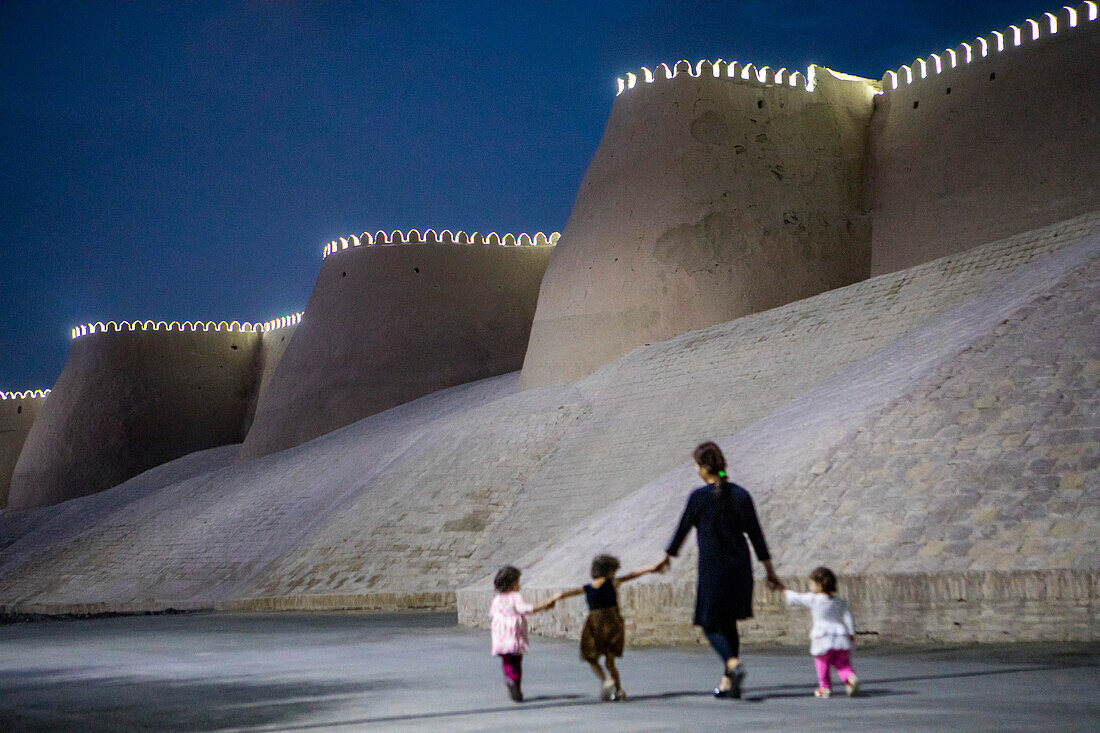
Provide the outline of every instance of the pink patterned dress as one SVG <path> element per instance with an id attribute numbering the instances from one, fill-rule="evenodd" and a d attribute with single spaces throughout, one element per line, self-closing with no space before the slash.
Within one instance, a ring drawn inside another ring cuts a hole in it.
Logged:
<path id="1" fill-rule="evenodd" d="M 506 593 L 500 593 L 495 596 L 490 608 L 492 655 L 523 654 L 529 647 L 527 622 L 525 616 L 533 611 L 533 606 L 525 601 L 518 591 Z"/>

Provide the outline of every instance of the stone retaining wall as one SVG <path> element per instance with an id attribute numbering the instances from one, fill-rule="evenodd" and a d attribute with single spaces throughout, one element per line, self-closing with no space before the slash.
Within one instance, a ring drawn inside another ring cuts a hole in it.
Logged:
<path id="1" fill-rule="evenodd" d="M 889 574 L 841 576 L 839 593 L 849 600 L 855 620 L 858 646 L 891 643 L 925 645 L 972 642 L 1100 641 L 1100 571 L 1048 570 L 1043 571 Z M 670 583 L 642 582 L 621 587 L 620 598 L 630 645 L 706 643 L 698 629 L 691 625 L 695 593 L 694 581 Z M 781 596 L 757 583 L 754 618 L 739 627 L 747 644 L 808 645 L 809 615 L 804 609 L 786 609 Z M 578 639 L 586 614 L 584 600 L 578 597 L 562 602 L 555 609 L 528 617 L 532 632 L 548 636 Z M 493 590 L 466 588 L 456 592 L 459 623 L 487 629 Z M 538 603 L 561 588 L 524 590 L 526 600 Z M 793 589 L 808 590 L 806 580 L 784 579 Z"/>
<path id="2" fill-rule="evenodd" d="M 426 592 L 422 593 L 388 593 L 341 595 L 312 595 L 242 599 L 227 601 L 217 605 L 217 610 L 244 612 L 359 610 L 382 611 L 433 610 L 450 610 L 456 607 L 455 592 Z"/>
<path id="3" fill-rule="evenodd" d="M 841 594 L 851 605 L 856 622 L 858 647 L 884 643 L 929 644 L 988 642 L 1100 642 L 1100 571 L 1053 570 L 1043 571 L 890 574 L 841 577 Z M 493 590 L 486 588 L 434 593 L 393 593 L 237 599 L 218 603 L 157 601 L 0 605 L 0 614 L 82 615 L 159 612 L 164 610 L 253 612 L 363 610 L 376 611 L 457 610 L 461 624 L 487 629 Z M 698 630 L 690 624 L 696 587 L 693 581 L 668 583 L 657 581 L 622 586 L 619 599 L 627 625 L 629 646 L 706 643 Z M 741 624 L 742 639 L 748 644 L 805 645 L 809 621 L 805 610 L 784 608 L 781 594 L 757 585 L 754 618 Z M 575 598 L 560 603 L 555 609 L 529 617 L 531 631 L 546 636 L 578 639 L 586 614 L 583 599 Z M 561 588 L 537 588 L 524 590 L 526 600 L 540 602 Z M 805 591 L 803 579 L 787 579 L 787 584 Z"/>
<path id="4" fill-rule="evenodd" d="M 20 615 L 61 616 L 87 616 L 105 614 L 138 614 L 164 612 L 169 610 L 182 611 L 270 612 L 283 611 L 336 611 L 345 610 L 376 611 L 453 610 L 456 606 L 455 594 L 451 592 L 432 593 L 390 593 L 343 595 L 310 595 L 258 598 L 244 598 L 218 602 L 206 600 L 174 601 L 147 599 L 129 602 L 112 601 L 72 604 L 26 603 L 0 604 L 0 618 Z"/>

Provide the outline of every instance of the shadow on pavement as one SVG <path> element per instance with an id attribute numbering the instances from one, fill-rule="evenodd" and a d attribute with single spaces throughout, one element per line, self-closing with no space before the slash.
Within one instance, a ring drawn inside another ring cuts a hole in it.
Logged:
<path id="1" fill-rule="evenodd" d="M 314 681 L 256 682 L 230 679 L 220 680 L 199 679 L 187 680 L 125 676 L 88 678 L 86 668 L 56 668 L 32 672 L 0 672 L 0 731 L 92 730 L 101 731 L 166 730 L 212 730 L 269 726 L 284 727 L 286 723 L 330 710 L 350 698 L 399 686 L 397 682 L 331 683 Z"/>
<path id="2" fill-rule="evenodd" d="M 352 700 L 406 686 L 406 680 L 379 680 L 353 683 L 317 680 L 281 680 L 261 682 L 235 678 L 168 679 L 132 676 L 95 677 L 87 666 L 0 672 L 0 731 L 96 730 L 101 731 L 127 731 L 139 729 L 208 731 L 229 728 L 269 727 L 284 730 L 310 730 L 329 727 L 422 722 L 530 710 L 608 705 L 593 696 L 579 694 L 541 695 L 528 698 L 525 703 L 432 712 L 423 712 L 311 723 L 303 719 L 323 719 Z M 860 697 L 872 698 L 920 694 L 916 691 L 891 689 L 893 684 L 1100 667 L 1098 661 L 1068 665 L 1057 664 L 878 678 L 864 677 Z M 812 685 L 800 683 L 748 687 L 742 704 L 812 696 Z M 631 695 L 625 704 L 676 699 L 711 699 L 711 691 L 695 689 Z"/>
<path id="3" fill-rule="evenodd" d="M 858 697 L 867 698 L 917 694 L 916 692 L 894 690 L 878 686 L 883 684 L 927 681 L 1037 672 L 1061 670 L 1072 668 L 1091 668 L 1100 667 L 1100 663 L 1037 665 L 1004 669 L 990 669 L 967 672 L 953 672 L 938 674 L 919 675 L 878 678 L 860 677 L 862 684 Z M 812 685 L 781 685 L 751 688 L 742 699 L 749 702 L 761 702 L 771 699 L 806 697 L 812 693 Z M 838 697 L 845 697 L 842 692 Z"/>
<path id="4" fill-rule="evenodd" d="M 905 676 L 889 678 L 871 679 L 860 678 L 866 684 L 924 681 L 944 679 L 952 679 L 1037 672 L 1100 667 L 1100 662 L 1091 662 L 1087 663 L 1037 665 L 1023 667 L 1015 667 L 1003 669 L 973 671 L 969 672 L 956 672 L 937 674 Z"/>
<path id="5" fill-rule="evenodd" d="M 527 698 L 523 703 L 504 706 L 397 715 L 370 717 L 281 727 L 282 730 L 308 730 L 341 726 L 356 726 L 374 724 L 423 721 L 458 717 L 512 712 L 518 710 L 526 710 L 570 707 L 603 704 L 607 704 L 588 696 L 575 694 L 547 695 Z"/>
<path id="6" fill-rule="evenodd" d="M 800 685 L 797 691 L 786 691 L 763 694 L 750 693 L 743 696 L 742 702 L 758 703 L 776 699 L 786 699 L 809 698 L 813 697 L 813 689 Z M 910 691 L 893 690 L 886 688 L 865 689 L 859 691 L 857 699 L 868 698 L 888 697 L 902 695 L 912 695 L 917 693 Z M 833 698 L 848 698 L 843 690 L 833 693 Z"/>

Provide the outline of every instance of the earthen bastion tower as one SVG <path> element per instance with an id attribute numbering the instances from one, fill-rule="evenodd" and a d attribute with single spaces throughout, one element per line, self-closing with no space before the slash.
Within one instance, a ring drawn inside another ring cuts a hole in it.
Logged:
<path id="1" fill-rule="evenodd" d="M 372 232 L 331 241 L 304 311 L 265 323 L 96 323 L 75 328 L 68 362 L 51 390 L 0 394 L 0 606 L 6 612 L 139 611 L 169 608 L 457 608 L 462 622 L 483 625 L 495 567 L 518 563 L 535 597 L 575 583 L 592 552 L 612 550 L 627 564 L 652 561 L 665 542 L 692 481 L 688 458 L 696 441 L 716 438 L 732 457 L 733 477 L 753 491 L 782 574 L 801 575 L 824 557 L 840 572 L 868 638 L 900 641 L 1098 639 L 1100 632 L 1100 29 L 1095 2 L 1084 2 L 974 39 L 868 80 L 816 66 L 797 72 L 718 59 L 643 67 L 621 78 L 608 123 L 562 234 L 485 234 L 444 231 Z M 670 575 L 643 581 L 623 595 L 637 643 L 696 640 L 689 623 L 694 569 L 685 560 Z M 801 642 L 771 594 L 762 592 L 750 639 Z M 581 608 L 565 604 L 537 622 L 542 633 L 578 634 Z"/>

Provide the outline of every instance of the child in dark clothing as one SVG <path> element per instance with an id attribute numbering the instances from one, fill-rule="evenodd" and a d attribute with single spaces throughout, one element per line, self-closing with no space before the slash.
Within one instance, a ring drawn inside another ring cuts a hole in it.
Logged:
<path id="1" fill-rule="evenodd" d="M 558 593 L 553 600 L 560 600 L 584 593 L 589 610 L 580 638 L 580 656 L 591 668 L 601 683 L 601 699 L 607 701 L 624 701 L 626 697 L 614 659 L 623 655 L 625 636 L 624 622 L 618 605 L 617 589 L 620 584 L 657 571 L 657 564 L 620 576 L 615 576 L 621 565 L 618 559 L 609 555 L 598 555 L 592 562 L 591 571 L 592 583 L 573 589 Z M 606 668 L 606 673 L 598 661 L 602 655 Z"/>

